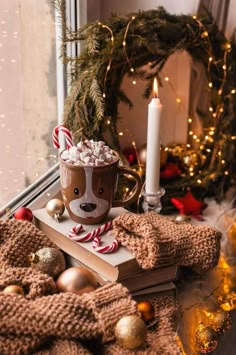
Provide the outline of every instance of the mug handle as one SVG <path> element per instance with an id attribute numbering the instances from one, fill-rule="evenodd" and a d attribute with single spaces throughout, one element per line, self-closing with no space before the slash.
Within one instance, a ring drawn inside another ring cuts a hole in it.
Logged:
<path id="1" fill-rule="evenodd" d="M 137 200 L 141 190 L 142 184 L 140 176 L 134 171 L 129 168 L 123 167 L 124 166 L 119 166 L 117 167 L 118 173 L 118 175 L 122 175 L 126 174 L 131 175 L 133 176 L 136 182 L 135 186 L 134 186 L 132 195 L 127 198 L 124 200 L 113 200 L 112 205 L 112 207 L 123 207 L 127 205 L 128 204 L 130 204 L 136 200 Z"/>

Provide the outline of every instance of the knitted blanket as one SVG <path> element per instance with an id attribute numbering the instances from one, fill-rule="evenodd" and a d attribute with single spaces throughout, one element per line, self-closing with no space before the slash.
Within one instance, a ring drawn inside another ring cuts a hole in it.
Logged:
<path id="1" fill-rule="evenodd" d="M 31 354 L 105 354 L 168 354 L 174 355 L 182 353 L 176 342 L 175 321 L 175 316 L 177 308 L 174 298 L 170 297 L 158 297 L 152 300 L 155 308 L 155 316 L 158 320 L 157 324 L 148 330 L 147 342 L 140 348 L 135 351 L 128 350 L 120 347 L 114 336 L 114 329 L 117 322 L 123 316 L 134 314 L 140 315 L 135 301 L 130 296 L 127 289 L 117 283 L 111 283 L 91 292 L 79 296 L 70 292 L 64 293 L 57 293 L 55 282 L 50 276 L 30 267 L 28 263 L 28 255 L 46 246 L 55 247 L 46 236 L 29 222 L 16 220 L 0 221 L 0 291 L 2 291 L 6 286 L 14 284 L 23 287 L 26 297 L 0 292 L 0 353 L 4 355 Z"/>

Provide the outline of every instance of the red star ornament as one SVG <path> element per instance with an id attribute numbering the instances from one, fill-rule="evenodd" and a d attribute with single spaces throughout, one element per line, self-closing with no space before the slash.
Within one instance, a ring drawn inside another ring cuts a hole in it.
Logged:
<path id="1" fill-rule="evenodd" d="M 191 215 L 196 218 L 202 221 L 202 217 L 199 215 L 203 212 L 202 211 L 206 206 L 206 204 L 196 199 L 195 198 L 191 192 L 187 192 L 185 196 L 181 197 L 171 198 L 171 201 L 178 210 L 179 210 L 180 214 L 189 215 Z"/>

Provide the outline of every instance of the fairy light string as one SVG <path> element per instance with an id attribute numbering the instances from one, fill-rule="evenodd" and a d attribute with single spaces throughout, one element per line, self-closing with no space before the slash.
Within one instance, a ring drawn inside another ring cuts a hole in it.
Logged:
<path id="1" fill-rule="evenodd" d="M 131 64 L 131 62 L 127 53 L 127 45 L 126 41 L 129 29 L 132 22 L 133 21 L 135 20 L 135 16 L 132 16 L 131 20 L 127 23 L 127 25 L 125 29 L 123 40 L 122 42 L 124 55 L 129 66 L 129 69 L 131 73 L 135 73 L 133 72 L 135 71 Z M 134 80 L 131 82 L 134 84 L 136 84 L 136 81 Z"/>
<path id="2" fill-rule="evenodd" d="M 114 49 L 114 37 L 112 29 L 107 25 L 104 24 L 100 22 L 98 22 L 98 25 L 105 29 L 109 31 L 110 35 L 110 40 L 111 44 L 110 49 L 109 59 L 104 78 L 103 86 L 104 90 L 102 95 L 104 99 L 106 97 L 106 93 L 105 90 L 107 78 L 108 73 L 110 70 L 111 69 L 112 57 Z"/>

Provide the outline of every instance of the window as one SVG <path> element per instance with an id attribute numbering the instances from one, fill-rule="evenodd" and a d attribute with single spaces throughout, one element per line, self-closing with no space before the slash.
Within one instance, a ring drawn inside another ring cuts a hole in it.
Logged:
<path id="1" fill-rule="evenodd" d="M 0 210 L 2 215 L 8 206 L 12 211 L 19 205 L 24 205 L 34 198 L 40 190 L 58 178 L 57 153 L 53 147 L 51 137 L 52 129 L 62 120 L 64 101 L 68 83 L 66 69 L 59 58 L 62 33 L 59 19 L 55 14 L 55 10 L 50 0 L 33 1 L 29 0 L 1 0 L 0 5 L 0 144 L 1 148 L 0 167 Z M 74 29 L 86 16 L 86 1 L 83 1 L 83 7 L 77 0 L 65 0 L 68 23 Z M 74 48 L 67 48 L 73 54 Z"/>

